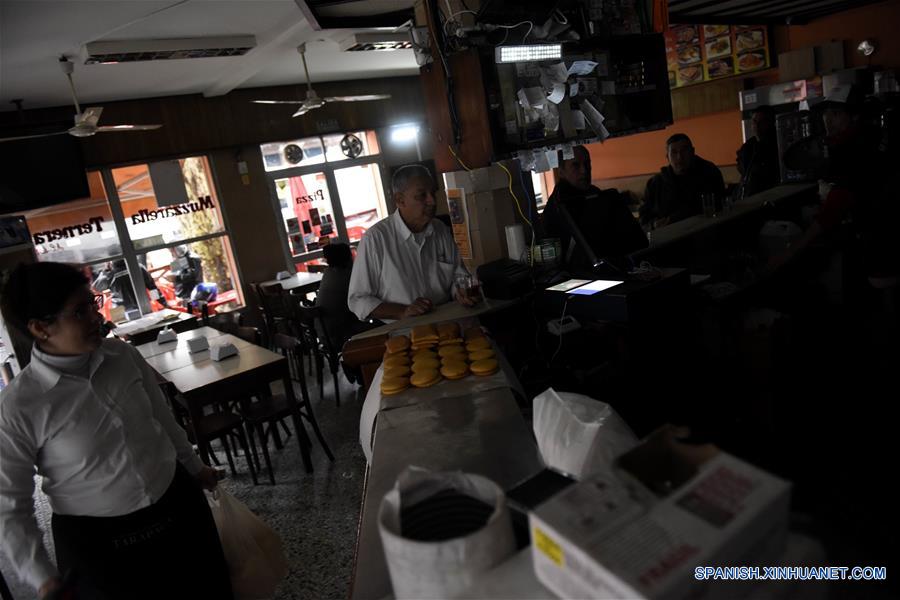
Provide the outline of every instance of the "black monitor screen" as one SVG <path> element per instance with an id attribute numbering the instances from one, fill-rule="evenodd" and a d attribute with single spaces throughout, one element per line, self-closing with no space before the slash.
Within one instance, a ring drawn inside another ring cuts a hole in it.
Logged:
<path id="1" fill-rule="evenodd" d="M 69 134 L 60 134 L 14 141 L 0 142 L 0 214 L 33 209 L 89 196 L 89 187 L 79 140 Z M 0 138 L 39 133 L 33 129 L 24 132 L 20 129 L 11 131 L 0 130 Z M 57 131 L 66 127 L 61 125 L 50 130 Z"/>

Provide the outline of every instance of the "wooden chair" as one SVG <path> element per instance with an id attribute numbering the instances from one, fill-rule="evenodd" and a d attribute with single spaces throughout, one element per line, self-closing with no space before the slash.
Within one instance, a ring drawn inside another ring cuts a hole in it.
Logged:
<path id="1" fill-rule="evenodd" d="M 252 447 L 255 455 L 256 448 L 254 433 L 258 436 L 262 453 L 269 473 L 270 482 L 274 485 L 275 481 L 268 448 L 268 437 L 273 437 L 277 448 L 281 448 L 278 433 L 278 423 L 295 414 L 300 418 L 300 423 L 304 419 L 312 425 L 314 432 L 330 461 L 334 462 L 334 457 L 321 432 L 310 402 L 302 365 L 295 365 L 299 358 L 300 345 L 297 339 L 285 334 L 275 334 L 273 341 L 274 349 L 285 356 L 290 364 L 294 363 L 301 387 L 301 402 L 292 404 L 286 394 L 271 394 L 267 387 L 253 400 L 245 397 L 241 402 L 241 413 L 247 425 Z"/>
<path id="2" fill-rule="evenodd" d="M 308 306 L 300 302 L 294 302 L 292 307 L 294 315 L 293 320 L 315 360 L 320 399 L 324 399 L 324 381 L 322 375 L 326 359 L 333 379 L 335 393 L 336 405 L 340 408 L 340 394 L 338 378 L 338 372 L 340 365 L 340 349 L 333 344 L 325 323 L 322 317 L 322 307 Z"/>
<path id="3" fill-rule="evenodd" d="M 201 402 L 194 401 L 189 405 L 186 399 L 180 396 L 171 384 L 166 384 L 163 389 L 169 399 L 178 420 L 187 431 L 191 442 L 197 445 L 201 458 L 205 464 L 209 465 L 211 460 L 218 464 L 209 442 L 217 439 L 221 441 L 232 475 L 236 477 L 236 470 L 229 442 L 229 437 L 236 439 L 244 453 L 254 485 L 258 485 L 257 475 L 245 432 L 245 424 L 242 416 L 230 410 L 221 398 L 208 398 Z M 211 412 L 204 412 L 204 407 L 211 407 Z"/>
<path id="4" fill-rule="evenodd" d="M 260 308 L 264 318 L 265 328 L 266 346 L 271 346 L 273 337 L 277 333 L 289 333 L 291 329 L 290 322 L 290 315 L 286 308 L 285 298 L 290 295 L 278 284 L 266 285 L 252 284 L 260 302 Z"/>

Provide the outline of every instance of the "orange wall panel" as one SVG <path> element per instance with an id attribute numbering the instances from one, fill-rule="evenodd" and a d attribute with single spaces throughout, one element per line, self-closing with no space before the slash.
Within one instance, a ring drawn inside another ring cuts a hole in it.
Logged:
<path id="1" fill-rule="evenodd" d="M 691 139 L 698 155 L 718 165 L 735 165 L 735 155 L 742 142 L 740 111 L 728 111 L 678 121 L 667 129 L 620 138 L 610 139 L 603 143 L 596 143 L 588 146 L 592 162 L 592 179 L 597 180 L 655 173 L 666 164 L 665 143 L 668 137 L 676 133 L 686 133 Z"/>

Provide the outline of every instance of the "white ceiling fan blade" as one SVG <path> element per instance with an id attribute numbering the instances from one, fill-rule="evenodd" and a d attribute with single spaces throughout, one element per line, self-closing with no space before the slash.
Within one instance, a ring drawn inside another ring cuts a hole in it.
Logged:
<path id="1" fill-rule="evenodd" d="M 0 138 L 0 143 L 4 142 L 20 140 L 31 139 L 52 136 L 64 134 L 68 133 L 68 130 L 64 130 L 50 133 L 21 136 L 2 138 Z"/>
<path id="2" fill-rule="evenodd" d="M 307 113 L 314 108 L 318 108 L 317 107 L 310 106 L 308 105 L 304 105 L 297 109 L 297 110 L 292 116 L 292 117 L 296 117 L 301 116 Z"/>
<path id="3" fill-rule="evenodd" d="M 374 95 L 367 95 L 345 96 L 328 97 L 322 98 L 323 101 L 328 102 L 343 102 L 368 101 L 390 99 L 392 95 L 382 94 L 378 94 Z"/>
<path id="4" fill-rule="evenodd" d="M 301 105 L 306 101 L 302 100 L 251 100 L 252 103 L 263 104 L 286 104 Z"/>
<path id="5" fill-rule="evenodd" d="M 99 119 L 103 110 L 103 107 L 89 107 L 88 109 L 87 107 L 78 120 L 78 122 L 87 124 L 91 126 L 96 126 Z"/>
<path id="6" fill-rule="evenodd" d="M 122 125 L 116 125 L 95 127 L 97 132 L 135 131 L 146 131 L 159 129 L 163 126 L 159 124 L 145 125 L 136 125 L 124 124 Z"/>

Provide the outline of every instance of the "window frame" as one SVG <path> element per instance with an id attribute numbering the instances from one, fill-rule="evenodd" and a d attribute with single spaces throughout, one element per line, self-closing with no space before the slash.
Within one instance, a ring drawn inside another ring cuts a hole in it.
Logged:
<path id="1" fill-rule="evenodd" d="M 279 233 L 285 263 L 293 272 L 298 265 L 322 258 L 323 252 L 321 248 L 294 256 L 291 251 L 276 187 L 276 180 L 316 173 L 324 173 L 334 216 L 337 235 L 336 240 L 356 248 L 360 242 L 350 242 L 346 227 L 346 220 L 341 203 L 334 171 L 349 168 L 374 164 L 378 165 L 382 189 L 388 210 L 391 206 L 390 197 L 390 188 L 384 164 L 384 140 L 380 129 L 365 129 L 361 131 L 372 131 L 376 139 L 379 149 L 377 154 L 336 161 L 325 161 L 321 163 L 270 171 L 265 171 L 272 209 Z M 324 137 L 338 134 L 331 132 L 306 137 L 317 137 L 321 140 L 324 156 L 325 152 Z M 260 143 L 257 147 L 260 163 L 264 165 L 264 160 Z M 290 140 L 276 140 L 268 143 L 282 143 Z"/>
<path id="2" fill-rule="evenodd" d="M 208 153 L 188 153 L 180 155 L 112 164 L 89 169 L 99 172 L 121 248 L 121 253 L 113 256 L 84 263 L 87 267 L 123 258 L 130 274 L 140 273 L 140 265 L 138 255 L 191 243 L 222 237 L 226 238 L 225 248 L 230 262 L 237 279 L 235 288 L 240 306 L 245 308 L 246 304 L 243 288 L 244 277 L 234 247 L 233 237 L 227 212 L 221 204 L 220 186 L 214 163 Z M 113 170 L 124 167 L 149 164 L 155 162 L 169 160 L 178 160 L 194 157 L 203 157 L 216 201 L 219 207 L 219 214 L 222 220 L 222 231 L 187 238 L 168 243 L 150 245 L 136 249 L 130 235 L 113 174 Z M 141 284 L 142 278 L 131 276 L 131 281 L 141 314 L 145 316 L 152 313 L 150 302 Z"/>

